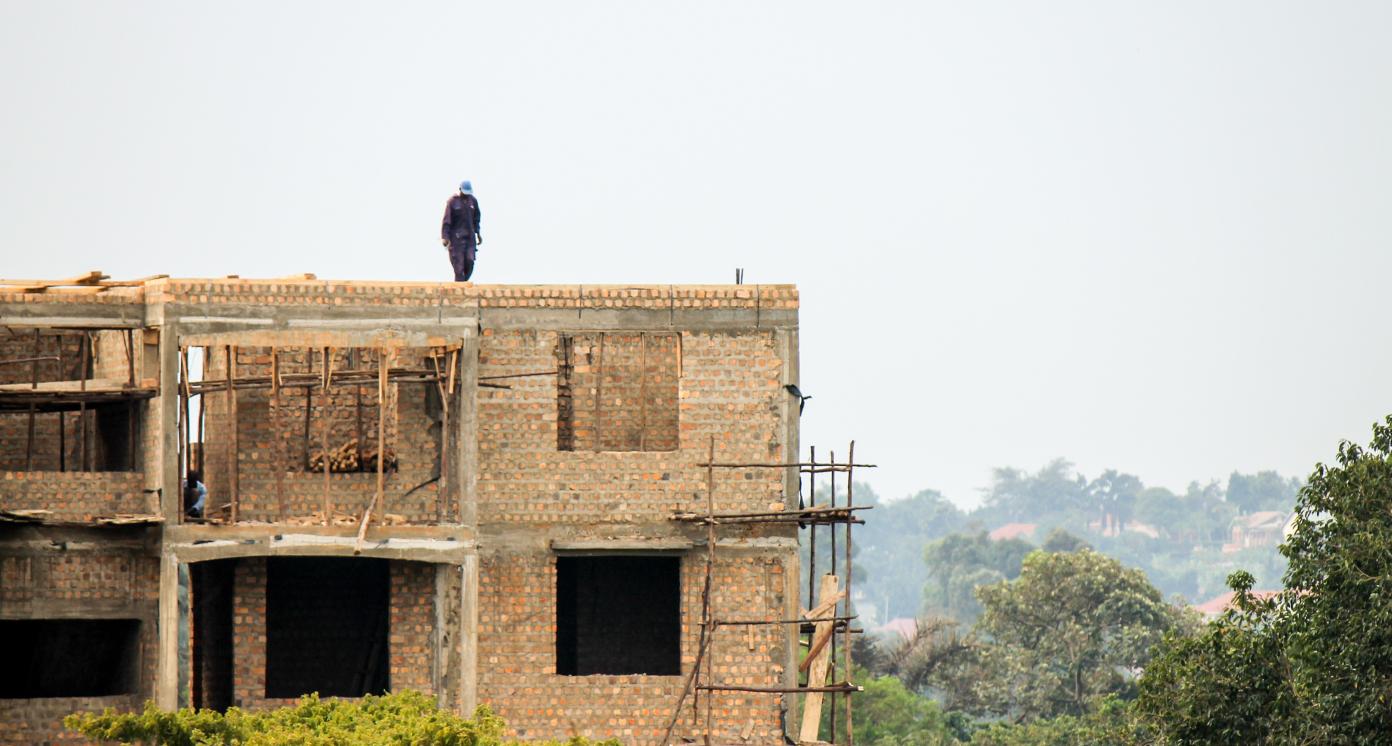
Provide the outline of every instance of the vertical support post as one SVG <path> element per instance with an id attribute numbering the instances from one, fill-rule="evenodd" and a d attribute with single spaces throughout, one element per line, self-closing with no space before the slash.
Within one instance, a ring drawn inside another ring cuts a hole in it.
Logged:
<path id="1" fill-rule="evenodd" d="M 59 458 L 59 472 L 66 472 L 66 423 L 65 412 L 61 408 L 58 412 Z M 65 378 L 66 370 L 63 357 L 63 334 L 55 335 L 56 342 L 59 374 L 61 378 Z"/>
<path id="2" fill-rule="evenodd" d="M 125 344 L 128 372 L 128 376 L 127 387 L 134 388 L 136 384 L 135 375 L 133 329 L 127 329 L 125 336 Z"/>
<path id="3" fill-rule="evenodd" d="M 200 474 L 204 474 L 205 470 L 206 446 L 205 434 L 206 424 L 207 398 L 205 393 L 199 393 L 199 400 L 198 442 L 200 446 L 198 451 L 197 468 Z M 201 379 L 206 379 L 206 373 L 209 362 L 212 358 L 211 353 L 211 346 L 203 346 L 202 351 L 202 356 L 200 361 Z"/>
<path id="4" fill-rule="evenodd" d="M 363 427 L 362 418 L 363 414 L 362 399 L 362 385 L 355 385 L 355 447 L 357 459 L 360 465 L 363 455 Z M 360 368 L 361 360 L 360 348 L 350 348 L 349 354 L 351 358 L 348 364 L 351 371 Z"/>
<path id="5" fill-rule="evenodd" d="M 25 458 L 25 471 L 30 471 L 32 455 L 34 437 L 36 409 L 35 404 L 32 400 L 29 406 Z M 31 389 L 37 390 L 39 376 L 39 358 L 41 350 L 41 333 L 37 327 L 34 331 L 34 343 L 31 364 Z"/>
<path id="6" fill-rule="evenodd" d="M 79 402 L 80 454 L 80 471 L 90 471 L 89 458 L 87 416 L 86 404 L 85 399 Z M 89 365 L 91 340 L 88 332 L 83 331 L 80 346 L 79 390 L 85 393 Z"/>
<path id="7" fill-rule="evenodd" d="M 707 467 L 707 553 L 706 572 L 703 593 L 703 627 L 702 646 L 713 645 L 714 626 L 711 594 L 716 545 L 714 487 L 714 448 L 715 438 L 713 434 L 709 439 Z M 707 690 L 704 740 L 705 746 L 710 746 L 712 739 L 712 722 L 714 690 Z M 705 679 L 708 685 L 712 683 L 713 656 L 705 655 L 706 671 Z"/>
<path id="8" fill-rule="evenodd" d="M 284 474 L 289 462 L 289 453 L 288 438 L 280 438 L 281 442 L 277 461 L 274 465 L 278 520 L 284 522 L 286 518 L 286 507 L 284 489 Z M 281 410 L 280 392 L 281 386 L 277 347 L 271 347 L 271 370 L 272 410 L 276 415 L 276 420 L 280 420 Z M 279 421 L 275 429 L 279 437 Z"/>
<path id="9" fill-rule="evenodd" d="M 190 423 L 190 411 L 191 391 L 189 379 L 189 366 L 187 349 L 180 344 L 178 352 L 179 358 L 179 405 L 178 409 L 179 425 L 179 460 L 181 476 L 187 474 L 188 469 L 192 468 L 189 443 Z M 180 516 L 186 509 L 182 502 L 182 489 L 181 491 Z"/>
<path id="10" fill-rule="evenodd" d="M 604 350 L 606 333 L 599 332 L 599 343 L 598 362 L 594 366 L 595 372 L 595 387 L 593 399 L 593 416 L 594 420 L 593 429 L 594 434 L 593 441 L 593 450 L 597 452 L 602 450 L 602 392 L 604 376 Z"/>
<path id="11" fill-rule="evenodd" d="M 830 480 L 829 507 L 836 508 L 837 475 L 835 454 L 832 450 L 829 454 L 830 466 Z M 830 559 L 832 576 L 837 574 L 837 534 L 835 524 L 830 524 L 827 529 L 830 536 Z M 836 692 L 831 692 L 831 705 L 829 709 L 830 721 L 830 743 L 836 744 L 837 721 Z M 830 639 L 828 665 L 834 676 L 837 645 L 836 637 L 834 633 Z"/>
<path id="12" fill-rule="evenodd" d="M 237 347 L 230 345 L 225 347 L 227 360 L 226 383 L 226 397 L 230 425 L 229 429 L 228 478 L 230 504 L 230 521 L 233 525 L 239 521 L 239 431 L 238 404 L 235 388 Z"/>
<path id="13" fill-rule="evenodd" d="M 843 680 L 850 681 L 852 670 L 851 654 L 852 650 L 850 621 L 851 611 L 851 599 L 853 594 L 852 533 L 854 514 L 849 509 L 853 507 L 853 479 L 855 442 L 851 440 L 848 451 L 846 503 L 848 510 L 847 519 L 845 523 L 845 555 L 846 597 L 844 601 L 845 609 L 841 616 L 848 618 L 843 627 Z M 845 724 L 846 744 L 850 746 L 854 745 L 852 693 L 847 691 L 843 696 L 845 707 Z"/>
<path id="14" fill-rule="evenodd" d="M 135 401 L 128 399 L 126 404 L 127 416 L 127 470 L 135 472 L 136 426 Z M 136 384 L 134 357 L 135 359 L 134 334 L 134 329 L 127 329 L 125 335 L 125 343 L 128 368 L 128 375 L 127 388 L 134 388 Z"/>
<path id="15" fill-rule="evenodd" d="M 321 397 L 321 418 L 323 422 L 321 430 L 321 463 L 324 475 L 323 482 L 322 506 L 323 512 L 323 525 L 328 526 L 331 522 L 331 509 L 330 482 L 331 470 L 329 461 L 330 391 L 332 375 L 332 347 L 323 347 L 323 365 L 324 369 L 323 386 Z"/>
<path id="16" fill-rule="evenodd" d="M 179 659 L 179 590 L 178 585 L 179 571 L 177 558 L 166 549 L 160 560 L 158 611 L 158 648 L 155 689 L 156 704 L 162 709 L 168 711 L 178 709 Z"/>
<path id="17" fill-rule="evenodd" d="M 646 451 L 647 419 L 647 373 L 646 356 L 648 336 L 646 332 L 640 332 L 639 336 L 640 342 L 640 365 L 639 369 L 640 379 L 640 417 L 639 448 L 640 452 Z"/>
<path id="18" fill-rule="evenodd" d="M 385 434 L 385 405 L 387 393 L 388 379 L 389 349 L 379 349 L 378 396 L 377 458 L 375 503 L 379 506 L 382 513 L 386 513 L 384 493 Z"/>
<path id="19" fill-rule="evenodd" d="M 302 442 L 302 470 L 308 473 L 310 464 L 309 446 L 311 430 L 312 385 L 306 385 L 305 390 L 305 403 Z M 307 374 L 313 376 L 313 361 L 315 352 L 314 348 L 305 348 Z"/>
<path id="20" fill-rule="evenodd" d="M 436 516 L 437 524 L 443 524 L 445 520 L 445 504 L 448 493 L 448 486 L 449 417 L 452 395 L 452 391 L 446 384 L 445 372 L 441 369 L 439 356 L 432 354 L 432 361 L 436 378 L 436 385 L 441 401 L 441 419 L 439 465 L 439 476 L 436 493 Z M 451 380 L 453 379 L 453 353 L 447 353 L 442 350 L 442 354 L 448 355 L 446 366 Z"/>

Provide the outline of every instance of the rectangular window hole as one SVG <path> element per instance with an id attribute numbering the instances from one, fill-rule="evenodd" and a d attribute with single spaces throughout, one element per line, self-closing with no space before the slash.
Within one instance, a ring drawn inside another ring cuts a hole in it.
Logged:
<path id="1" fill-rule="evenodd" d="M 322 696 L 354 697 L 383 693 L 389 688 L 389 567 L 387 559 L 273 557 L 267 560 L 266 643 L 266 698 L 292 698 L 315 691 Z"/>
<path id="2" fill-rule="evenodd" d="M 0 699 L 109 696 L 136 693 L 138 686 L 140 621 L 132 619 L 41 619 L 41 620 L 0 620 L 0 656 L 4 671 L 0 676 Z"/>
<path id="3" fill-rule="evenodd" d="M 575 676 L 602 674 L 617 675 L 636 674 L 676 676 L 681 674 L 680 649 L 680 556 L 562 556 L 557 559 L 557 631 L 556 646 L 557 674 Z"/>

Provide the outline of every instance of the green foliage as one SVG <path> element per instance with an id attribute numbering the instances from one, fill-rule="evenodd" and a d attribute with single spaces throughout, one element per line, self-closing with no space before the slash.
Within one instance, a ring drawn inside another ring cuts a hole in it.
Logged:
<path id="1" fill-rule="evenodd" d="M 119 714 L 109 710 L 101 714 L 72 715 L 63 720 L 66 727 L 94 740 L 178 746 L 369 746 L 381 744 L 448 746 L 503 746 L 505 724 L 485 706 L 478 707 L 472 719 L 465 719 L 438 708 L 434 699 L 418 692 L 406 691 L 383 696 L 367 696 L 357 700 L 321 699 L 316 695 L 303 696 L 295 706 L 254 713 L 231 707 L 225 714 L 209 710 L 182 709 L 174 712 L 161 711 L 150 701 L 141 713 Z M 595 742 L 577 737 L 567 742 L 568 746 L 618 746 L 618 741 Z"/>
<path id="2" fill-rule="evenodd" d="M 971 746 L 1127 746 L 1151 743 L 1135 720 L 1128 703 L 1115 697 L 1108 697 L 1087 714 L 1080 716 L 1066 715 L 1024 723 L 997 722 L 986 725 L 975 732 L 970 741 Z"/>
<path id="3" fill-rule="evenodd" d="M 1029 543 L 1019 539 L 992 541 L 983 530 L 975 534 L 952 534 L 929 544 L 923 552 L 928 578 L 923 590 L 924 606 L 928 613 L 950 617 L 962 622 L 971 622 L 981 613 L 981 606 L 974 593 L 977 587 L 1018 577 L 1023 558 L 1034 548 Z"/>
<path id="4" fill-rule="evenodd" d="M 1168 605 L 1140 571 L 1125 568 L 1115 560 L 1087 549 L 1076 552 L 1033 552 L 1025 558 L 1020 578 L 979 588 L 977 594 L 985 610 L 974 631 L 984 640 L 982 700 L 989 710 L 1023 720 L 1085 714 L 1106 694 L 1130 694 L 1134 682 L 1130 673 L 1141 669 L 1149 659 L 1149 649 L 1167 632 L 1191 623 L 1181 611 Z"/>
<path id="5" fill-rule="evenodd" d="M 1092 548 L 1087 542 L 1063 529 L 1055 528 L 1050 531 L 1041 546 L 1042 550 L 1046 552 L 1074 552 L 1084 549 Z"/>
<path id="6" fill-rule="evenodd" d="M 1392 540 L 1392 416 L 1375 426 L 1369 448 L 1341 442 L 1335 467 L 1318 464 L 1298 498 L 1295 531 L 1282 550 L 1289 560 L 1286 590 L 1276 599 L 1261 602 L 1247 595 L 1253 579 L 1243 572 L 1231 578 L 1241 606 L 1213 623 L 1197 639 L 1168 639 L 1142 681 L 1138 710 L 1166 743 L 1312 743 L 1353 744 L 1385 742 L 1392 724 Z"/>
<path id="7" fill-rule="evenodd" d="M 936 703 L 909 690 L 895 676 L 857 679 L 865 689 L 862 693 L 855 695 L 855 742 L 867 746 L 938 746 L 957 742 L 947 718 Z"/>

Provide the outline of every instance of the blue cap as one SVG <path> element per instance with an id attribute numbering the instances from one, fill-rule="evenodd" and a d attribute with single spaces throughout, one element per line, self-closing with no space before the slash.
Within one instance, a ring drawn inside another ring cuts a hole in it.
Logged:
<path id="1" fill-rule="evenodd" d="M 472 194 L 472 184 L 470 180 L 465 180 L 460 183 L 459 188 L 462 193 L 468 194 Z"/>

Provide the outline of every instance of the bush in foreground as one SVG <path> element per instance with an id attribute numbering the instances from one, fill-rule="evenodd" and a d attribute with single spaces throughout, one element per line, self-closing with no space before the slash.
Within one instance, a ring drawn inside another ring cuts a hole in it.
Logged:
<path id="1" fill-rule="evenodd" d="M 66 727 L 94 740 L 174 746 L 374 746 L 380 744 L 423 746 L 505 746 L 505 722 L 481 705 L 469 720 L 439 708 L 433 698 L 418 692 L 406 691 L 382 696 L 367 696 L 357 700 L 322 699 L 316 694 L 302 697 L 296 705 L 258 713 L 231 707 L 226 713 L 186 708 L 171 712 L 160 710 L 150 701 L 141 713 L 120 714 L 110 710 L 103 713 L 69 715 L 64 722 Z M 619 746 L 616 740 L 597 742 L 576 736 L 566 743 L 570 746 Z"/>

